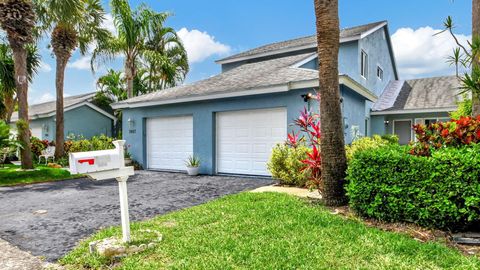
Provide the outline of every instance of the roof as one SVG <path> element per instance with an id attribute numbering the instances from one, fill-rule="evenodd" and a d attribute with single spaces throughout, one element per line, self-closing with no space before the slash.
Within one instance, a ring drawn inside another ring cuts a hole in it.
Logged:
<path id="1" fill-rule="evenodd" d="M 95 92 L 72 96 L 64 97 L 64 110 L 67 111 L 74 108 L 84 105 L 86 105 L 115 120 L 117 119 L 112 115 L 92 104 L 90 102 L 93 98 L 95 96 Z M 52 101 L 29 105 L 29 120 L 47 117 L 54 115 L 56 111 L 56 100 Z M 18 112 L 14 112 L 10 121 L 14 122 L 18 120 Z"/>
<path id="2" fill-rule="evenodd" d="M 201 81 L 191 84 L 183 85 L 172 88 L 154 92 L 136 97 L 113 104 L 112 107 L 116 109 L 122 108 L 148 106 L 211 99 L 227 97 L 240 96 L 287 91 L 291 89 L 295 89 L 307 87 L 318 87 L 318 71 L 302 68 L 295 67 L 295 64 L 313 55 L 311 52 L 303 54 L 272 59 L 260 62 L 249 63 Z M 357 83 L 352 83 L 351 87 L 357 89 L 361 95 L 371 99 L 377 99 L 374 95 Z M 349 81 L 353 81 L 348 76 L 342 75 L 344 79 L 348 78 Z"/>
<path id="3" fill-rule="evenodd" d="M 397 112 L 400 113 L 413 112 L 421 110 L 440 111 L 447 111 L 454 110 L 461 99 L 459 87 L 462 85 L 456 76 L 443 76 L 441 77 L 424 78 L 402 81 L 393 81 L 389 83 L 377 102 L 376 102 L 371 110 L 378 114 Z"/>
<path id="4" fill-rule="evenodd" d="M 278 42 L 262 46 L 215 61 L 221 64 L 234 62 L 253 58 L 277 54 L 304 49 L 313 48 L 317 48 L 317 40 L 316 35 L 311 35 L 286 41 Z M 369 34 L 374 32 L 388 23 L 385 21 L 380 21 L 359 26 L 342 29 L 340 32 L 340 42 L 347 42 L 360 39 Z"/>

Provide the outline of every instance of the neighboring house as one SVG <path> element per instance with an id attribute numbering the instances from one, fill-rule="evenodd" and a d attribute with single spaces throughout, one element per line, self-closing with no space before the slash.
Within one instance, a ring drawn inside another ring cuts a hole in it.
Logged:
<path id="1" fill-rule="evenodd" d="M 104 134 L 108 136 L 112 136 L 113 127 L 117 119 L 111 114 L 91 103 L 94 97 L 95 93 L 90 93 L 81 95 L 66 97 L 64 99 L 64 128 L 65 136 L 72 134 L 77 135 L 81 135 L 87 138 L 91 138 L 92 136 Z M 29 122 L 32 135 L 38 138 L 51 141 L 55 140 L 56 122 L 56 101 L 44 102 L 46 103 L 34 104 L 29 106 Z M 15 129 L 15 123 L 18 119 L 18 115 L 16 111 L 12 116 L 12 125 Z"/>
<path id="2" fill-rule="evenodd" d="M 185 170 L 184 162 L 192 153 L 201 159 L 200 172 L 204 174 L 226 173 L 230 174 L 269 175 L 266 166 L 272 147 L 277 143 L 284 141 L 288 132 L 296 129 L 291 124 L 306 105 L 318 110 L 318 102 L 311 100 L 305 103 L 304 96 L 318 89 L 318 65 L 316 36 L 301 38 L 267 45 L 219 60 L 223 72 L 205 80 L 132 98 L 112 105 L 116 109 L 123 109 L 123 137 L 127 142 L 131 156 L 147 169 L 168 170 Z M 345 136 L 346 142 L 351 143 L 353 130 L 358 129 L 362 135 L 370 135 L 370 109 L 390 81 L 398 79 L 387 23 L 383 21 L 341 30 L 339 58 L 339 77 L 344 123 L 344 132 L 338 136 Z"/>
<path id="3" fill-rule="evenodd" d="M 377 134 L 394 134 L 398 135 L 401 144 L 407 144 L 414 139 L 412 124 L 428 124 L 436 122 L 449 120 L 449 112 L 453 111 L 457 109 L 457 103 L 462 99 L 459 93 L 460 82 L 456 76 L 445 76 L 441 77 L 425 78 L 405 81 L 401 80 L 391 81 L 372 109 L 371 115 L 372 123 L 372 133 Z"/>

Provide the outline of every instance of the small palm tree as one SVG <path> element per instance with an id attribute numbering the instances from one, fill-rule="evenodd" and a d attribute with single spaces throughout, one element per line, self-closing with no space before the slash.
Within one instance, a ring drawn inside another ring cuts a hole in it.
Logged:
<path id="1" fill-rule="evenodd" d="M 6 121 L 6 123 L 10 123 L 11 118 L 15 105 L 17 102 L 14 65 L 12 51 L 9 45 L 5 43 L 0 43 L 0 102 L 3 109 L 0 113 L 0 118 Z M 30 45 L 26 46 L 27 52 L 27 67 L 28 81 L 31 82 L 40 65 L 40 56 L 36 46 Z"/>
<path id="2" fill-rule="evenodd" d="M 24 146 L 30 146 L 30 138 L 28 122 L 28 90 L 27 51 L 26 46 L 34 41 L 34 36 L 33 36 L 36 18 L 32 2 L 29 0 L 0 0 L 0 24 L 2 29 L 6 32 L 8 41 L 13 53 L 15 73 L 15 84 L 17 92 L 19 112 L 19 123 L 21 123 L 18 133 L 20 143 Z M 22 147 L 21 152 L 22 169 L 33 169 L 32 155 L 30 147 Z"/>
<path id="3" fill-rule="evenodd" d="M 101 27 L 105 17 L 105 13 L 101 5 L 99 0 L 35 0 L 37 12 L 41 25 L 43 31 L 51 32 L 51 44 L 56 60 L 56 140 L 55 156 L 58 158 L 64 156 L 64 108 L 63 104 L 64 82 L 64 75 L 66 66 L 73 53 L 78 47 L 82 55 L 86 54 L 89 45 L 96 41 L 106 38 L 109 34 L 107 30 Z"/>
<path id="4" fill-rule="evenodd" d="M 113 70 L 114 69 L 109 69 L 106 74 L 100 77 L 97 81 L 97 85 L 99 92 L 113 102 L 123 100 L 127 98 L 125 86 L 125 80 L 122 72 Z"/>
<path id="5" fill-rule="evenodd" d="M 346 174 L 347 167 L 343 131 L 343 123 L 340 102 L 338 71 L 339 35 L 338 0 L 314 0 L 315 10 L 318 48 L 319 66 L 319 84 L 321 131 L 322 136 L 321 143 L 321 158 L 322 162 L 321 171 L 322 180 L 321 189 L 323 199 L 326 205 L 331 206 L 343 205 L 347 202 L 343 185 Z"/>
<path id="6" fill-rule="evenodd" d="M 137 73 L 142 62 L 148 66 L 150 76 L 153 80 L 152 87 L 159 85 L 166 85 L 173 86 L 183 79 L 188 69 L 188 63 L 185 49 L 180 40 L 173 29 L 163 26 L 169 15 L 168 13 L 158 13 L 143 5 L 136 10 L 132 10 L 130 6 L 126 0 L 112 0 L 111 4 L 114 21 L 118 34 L 98 43 L 92 58 L 92 67 L 97 58 L 101 58 L 105 61 L 109 61 L 119 54 L 124 56 L 125 79 L 127 86 L 127 97 L 130 98 L 134 96 L 134 81 L 137 76 Z"/>

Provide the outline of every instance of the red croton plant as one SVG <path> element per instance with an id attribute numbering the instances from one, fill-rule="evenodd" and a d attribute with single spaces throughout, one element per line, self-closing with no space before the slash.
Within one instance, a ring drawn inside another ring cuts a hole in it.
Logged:
<path id="1" fill-rule="evenodd" d="M 320 142 L 321 137 L 320 126 L 320 120 L 319 115 L 312 113 L 305 108 L 304 108 L 299 117 L 294 121 L 295 125 L 299 127 L 299 133 L 295 134 L 295 132 L 288 134 L 287 143 L 290 146 L 295 148 L 301 143 L 305 143 L 311 148 L 306 159 L 301 161 L 306 166 L 301 170 L 309 170 L 311 176 L 307 185 L 311 188 L 317 188 L 320 186 L 321 176 L 321 167 Z"/>
<path id="2" fill-rule="evenodd" d="M 456 147 L 464 145 L 468 145 L 474 143 L 480 143 L 480 115 L 475 118 L 469 116 L 463 117 L 457 120 L 453 120 L 446 122 L 441 122 L 430 124 L 428 126 L 420 124 L 414 125 L 413 129 L 416 135 L 417 140 L 410 151 L 411 154 L 419 156 L 431 156 L 431 149 L 437 149 L 446 146 L 451 146 Z"/>

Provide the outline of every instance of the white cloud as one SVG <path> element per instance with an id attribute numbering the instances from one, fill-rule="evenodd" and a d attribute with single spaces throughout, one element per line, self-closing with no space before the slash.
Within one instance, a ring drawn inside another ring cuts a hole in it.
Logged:
<path id="1" fill-rule="evenodd" d="M 82 56 L 76 60 L 72 62 L 69 62 L 67 65 L 68 68 L 72 68 L 82 70 L 90 70 L 91 68 L 91 63 L 90 65 L 91 60 L 91 56 L 89 55 L 85 55 L 87 56 Z"/>
<path id="2" fill-rule="evenodd" d="M 39 71 L 42 72 L 48 72 L 52 71 L 52 67 L 47 63 L 42 61 L 40 62 Z"/>
<path id="3" fill-rule="evenodd" d="M 47 92 L 47 93 L 42 94 L 41 97 L 32 102 L 32 104 L 37 104 L 51 101 L 55 100 L 55 97 L 51 94 Z"/>
<path id="4" fill-rule="evenodd" d="M 439 75 L 454 74 L 455 68 L 449 65 L 446 61 L 448 56 L 452 55 L 453 49 L 457 47 L 453 38 L 449 33 L 445 32 L 441 34 L 435 35 L 441 31 L 428 26 L 415 29 L 409 28 L 400 28 L 391 37 L 399 72 L 402 79 L 406 79 Z M 461 35 L 456 35 L 462 44 L 467 44 L 467 40 L 471 40 L 471 36 Z"/>
<path id="5" fill-rule="evenodd" d="M 202 32 L 195 29 L 189 30 L 185 28 L 180 29 L 177 33 L 182 40 L 187 51 L 190 63 L 201 62 L 211 56 L 216 55 L 223 55 L 227 54 L 232 50 L 229 46 L 216 41 L 214 37 L 210 35 L 206 32 Z"/>
<path id="6" fill-rule="evenodd" d="M 102 24 L 102 27 L 108 30 L 112 33 L 115 34 L 117 33 L 116 28 L 114 24 L 114 20 L 111 14 L 109 13 L 108 12 L 105 16 L 105 19 Z"/>

